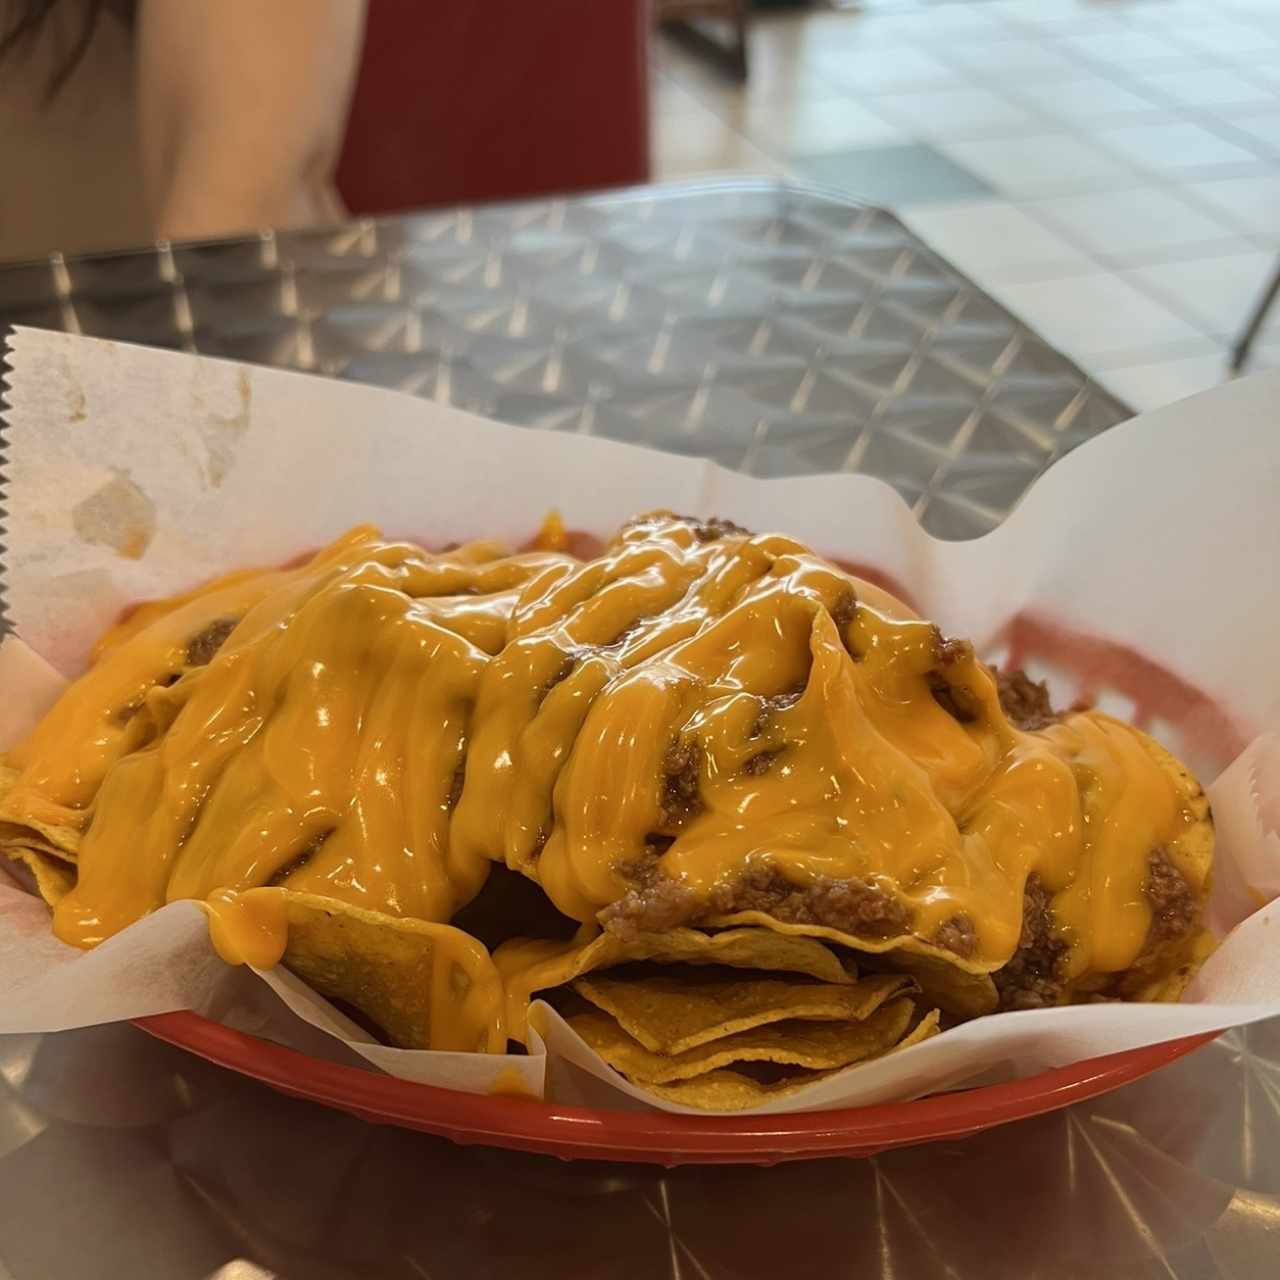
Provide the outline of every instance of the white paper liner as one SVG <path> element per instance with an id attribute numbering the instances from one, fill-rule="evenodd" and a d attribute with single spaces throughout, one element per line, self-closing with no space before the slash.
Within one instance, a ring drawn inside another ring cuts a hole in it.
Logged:
<path id="1" fill-rule="evenodd" d="M 1028 621 L 1060 642 L 1022 654 L 1063 700 L 1084 689 L 1153 729 L 1212 785 L 1220 844 L 1211 919 L 1230 934 L 1179 1005 L 1087 1006 L 984 1017 L 902 1053 L 855 1067 L 759 1110 L 778 1112 L 872 1103 L 1045 1068 L 1280 1014 L 1280 909 L 1270 902 L 1280 891 L 1280 739 L 1280 676 L 1274 656 L 1280 606 L 1274 588 L 1280 557 L 1280 438 L 1273 425 L 1280 374 L 1220 388 L 1107 433 L 1057 463 L 1003 526 L 973 543 L 940 543 L 924 534 L 897 493 L 875 479 L 847 475 L 760 481 L 700 462 L 588 438 L 511 428 L 383 390 L 51 333 L 17 330 L 10 340 L 3 570 L 8 613 L 23 641 L 0 645 L 0 745 L 19 735 L 83 666 L 91 643 L 128 603 L 187 587 L 227 568 L 284 561 L 364 520 L 431 543 L 486 535 L 522 541 L 556 505 L 571 527 L 605 535 L 634 512 L 660 506 L 781 530 L 901 582 L 923 614 L 1000 658 Z M 213 957 L 199 908 L 175 903 L 86 954 L 53 941 L 42 904 L 0 880 L 0 1032 L 52 1030 L 189 1007 L 291 1043 L 315 1045 L 314 1031 L 396 1076 L 474 1092 L 520 1087 L 571 1102 L 595 1076 L 623 1108 L 654 1103 L 611 1072 L 545 1004 L 537 1007 L 550 1056 L 513 1057 L 416 1052 L 381 1047 L 285 971 L 260 975 L 282 1003 L 279 1020 Z M 1126 653 L 1156 664 L 1161 680 Z"/>

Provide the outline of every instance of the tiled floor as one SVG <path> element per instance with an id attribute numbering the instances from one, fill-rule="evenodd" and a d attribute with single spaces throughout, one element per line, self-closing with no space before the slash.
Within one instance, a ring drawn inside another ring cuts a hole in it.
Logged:
<path id="1" fill-rule="evenodd" d="M 742 89 L 667 38 L 658 40 L 655 97 L 656 170 L 660 177 L 727 171 L 779 174 L 819 181 L 895 209 L 938 250 L 1135 407 L 1146 408 L 1193 393 L 1226 377 L 1226 350 L 1280 257 L 1280 0 L 866 0 L 850 7 L 762 12 L 755 22 L 752 77 Z M 1252 368 L 1280 366 L 1279 309 L 1260 339 Z"/>

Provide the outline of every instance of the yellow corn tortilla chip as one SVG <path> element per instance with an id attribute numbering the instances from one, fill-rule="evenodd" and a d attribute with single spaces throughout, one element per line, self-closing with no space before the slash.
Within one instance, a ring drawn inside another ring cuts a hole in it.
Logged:
<path id="1" fill-rule="evenodd" d="M 33 830 L 0 823 L 0 851 L 8 849 L 31 849 L 36 850 L 56 860 L 73 872 L 77 864 L 76 856 L 59 847 Z"/>
<path id="2" fill-rule="evenodd" d="M 9 845 L 0 849 L 10 859 L 26 866 L 42 899 L 51 909 L 74 887 L 76 879 L 74 868 L 61 858 L 46 850 L 29 846 Z"/>
<path id="3" fill-rule="evenodd" d="M 967 1019 L 991 1013 L 997 1009 L 999 1001 L 998 992 L 990 976 L 984 973 L 974 974 L 935 957 L 900 951 L 891 959 L 895 968 L 910 975 L 916 980 L 927 1003 L 934 1004 L 955 1017 Z"/>
<path id="4" fill-rule="evenodd" d="M 765 929 L 735 929 L 713 934 L 689 928 L 678 928 L 659 933 L 640 933 L 624 938 L 612 933 L 581 934 L 569 943 L 542 940 L 516 939 L 501 945 L 493 956 L 507 990 L 507 1030 L 512 1039 L 525 1040 L 528 1003 L 535 992 L 566 985 L 586 973 L 636 961 L 697 964 L 804 974 L 828 983 L 847 984 L 855 982 L 857 973 L 822 942 L 802 937 L 790 937 Z"/>
<path id="5" fill-rule="evenodd" d="M 973 974 L 987 974 L 995 967 L 989 963 L 962 957 L 948 950 L 906 933 L 884 938 L 861 937 L 826 925 L 780 921 L 760 910 L 746 910 L 711 917 L 705 922 L 709 927 L 724 928 L 754 926 L 771 930 L 781 935 L 826 940 L 854 950 L 869 954 L 903 953 L 934 959 Z"/>
<path id="6" fill-rule="evenodd" d="M 88 816 L 55 804 L 30 791 L 13 793 L 22 774 L 8 765 L 0 764 L 0 848 L 13 845 L 33 847 L 49 846 L 49 852 L 73 862 L 77 859 L 84 826 Z M 78 820 L 74 823 L 52 819 L 73 814 Z"/>
<path id="7" fill-rule="evenodd" d="M 1190 982 L 1218 945 L 1218 940 L 1207 930 L 1202 929 L 1178 947 L 1175 954 L 1161 957 L 1163 962 L 1158 972 L 1149 974 L 1135 969 L 1127 975 L 1119 990 L 1120 997 L 1127 1001 L 1150 1002 L 1178 1002 Z"/>
<path id="8" fill-rule="evenodd" d="M 502 1052 L 505 1048 L 501 980 L 485 948 L 473 938 L 449 925 L 388 916 L 319 896 L 283 890 L 289 937 L 282 963 L 320 993 L 353 1006 L 384 1031 L 398 1047 L 473 1052 Z"/>
<path id="9" fill-rule="evenodd" d="M 931 1038 L 939 1033 L 941 1011 L 937 1009 L 932 1009 L 888 1052 L 896 1052 Z"/>
<path id="10" fill-rule="evenodd" d="M 902 1038 L 914 1011 L 911 999 L 901 998 L 886 1003 L 862 1021 L 826 1022 L 786 1021 L 755 1027 L 676 1054 L 654 1053 L 628 1035 L 614 1019 L 603 1013 L 585 1013 L 569 1018 L 569 1025 L 612 1067 L 639 1085 L 664 1084 L 700 1077 L 736 1062 L 763 1062 L 822 1070 L 836 1069 L 886 1053 Z"/>
<path id="11" fill-rule="evenodd" d="M 731 1070 L 716 1070 L 694 1078 L 662 1084 L 648 1084 L 641 1086 L 646 1092 L 666 1101 L 692 1108 L 715 1112 L 742 1111 L 793 1094 L 809 1085 L 833 1075 L 835 1071 L 804 1071 L 778 1081 L 765 1083 Z"/>
<path id="12" fill-rule="evenodd" d="M 77 862 L 82 833 L 78 828 L 44 822 L 36 818 L 27 817 L 19 821 L 0 820 L 0 843 L 0 847 L 41 845 L 47 846 L 50 853 L 66 862 Z M 0 819 L 4 817 L 6 811 L 0 808 Z"/>
<path id="13" fill-rule="evenodd" d="M 727 980 L 698 983 L 664 975 L 631 980 L 586 977 L 574 983 L 574 989 L 591 1003 L 613 1017 L 630 1036 L 655 1054 L 678 1055 L 713 1042 L 721 1044 L 739 1033 L 771 1023 L 800 1020 L 862 1022 L 892 998 L 915 990 L 915 983 L 906 975 L 886 974 L 862 979 L 851 985 L 802 984 L 772 979 Z"/>
<path id="14" fill-rule="evenodd" d="M 1166 852 L 1193 889 L 1197 890 L 1202 903 L 1206 901 L 1210 890 L 1215 841 L 1215 833 L 1209 801 L 1202 787 L 1186 767 L 1154 739 L 1127 725 L 1139 737 L 1145 749 L 1172 780 L 1192 821 L 1168 846 Z"/>

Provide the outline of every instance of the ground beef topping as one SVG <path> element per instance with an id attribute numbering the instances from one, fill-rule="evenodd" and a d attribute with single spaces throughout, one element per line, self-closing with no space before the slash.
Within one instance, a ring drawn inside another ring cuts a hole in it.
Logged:
<path id="1" fill-rule="evenodd" d="M 742 765 L 742 772 L 749 776 L 760 776 L 768 772 L 775 760 L 781 753 L 781 749 L 762 751 L 748 758 Z"/>
<path id="2" fill-rule="evenodd" d="M 947 680 L 937 673 L 931 673 L 928 678 L 930 691 L 935 702 L 961 724 L 970 724 L 977 718 L 976 713 L 966 702 L 963 697 Z"/>
<path id="3" fill-rule="evenodd" d="M 1063 989 L 1062 964 L 1068 948 L 1066 942 L 1054 932 L 1054 921 L 1051 905 L 1052 894 L 1034 872 L 1025 883 L 1022 927 L 1018 949 L 1007 964 L 992 975 L 1000 997 L 1000 1008 L 1008 1010 L 1048 1007 L 1059 1003 Z"/>
<path id="4" fill-rule="evenodd" d="M 1006 715 L 1020 730 L 1029 731 L 1042 729 L 1058 721 L 1060 717 L 1051 705 L 1048 691 L 1044 681 L 1034 682 L 1021 670 L 1003 672 L 998 669 L 993 669 L 997 682 L 1000 704 Z"/>
<path id="5" fill-rule="evenodd" d="M 881 939 L 910 932 L 911 913 L 896 897 L 858 879 L 840 880 L 820 878 L 807 885 L 797 885 L 770 869 L 746 874 L 735 883 L 715 889 L 709 900 L 699 901 L 692 891 L 677 881 L 653 873 L 641 877 L 637 887 L 601 913 L 599 919 L 612 932 L 623 933 L 666 929 L 712 917 L 757 910 L 781 922 L 825 926 L 859 937 Z"/>
<path id="6" fill-rule="evenodd" d="M 663 777 L 660 807 L 660 825 L 667 829 L 678 828 L 702 809 L 702 802 L 698 791 L 703 752 L 701 746 L 696 741 L 677 741 L 668 750 L 663 762 Z"/>
<path id="7" fill-rule="evenodd" d="M 772 697 L 761 698 L 759 713 L 750 731 L 749 737 L 758 737 L 764 732 L 769 716 L 777 712 L 785 710 L 795 705 L 804 694 L 806 685 L 798 685 L 792 689 Z"/>
<path id="8" fill-rule="evenodd" d="M 977 942 L 976 930 L 972 920 L 966 915 L 958 914 L 945 921 L 937 930 L 932 940 L 933 944 L 962 958 L 969 958 L 974 952 Z"/>
<path id="9" fill-rule="evenodd" d="M 971 660 L 974 655 L 974 650 L 971 642 L 965 639 L 944 637 L 935 627 L 937 638 L 937 661 L 940 667 L 947 667 Z"/>
<path id="10" fill-rule="evenodd" d="M 782 922 L 827 926 L 856 936 L 877 937 L 893 936 L 910 930 L 910 912 L 896 897 L 857 878 L 842 880 L 821 877 L 806 885 L 797 885 L 774 871 L 768 869 L 749 873 L 732 885 L 722 887 L 713 893 L 708 914 L 715 915 L 746 911 L 760 911 Z"/>
<path id="11" fill-rule="evenodd" d="M 1156 849 L 1151 855 L 1143 891 L 1153 913 L 1147 941 L 1148 947 L 1184 937 L 1194 926 L 1198 917 L 1199 905 L 1194 891 L 1163 849 Z"/>
<path id="12" fill-rule="evenodd" d="M 640 863 L 629 869 L 630 875 L 641 882 L 639 886 L 627 892 L 623 897 L 600 912 L 598 918 L 603 927 L 619 937 L 628 938 L 640 933 L 666 931 L 691 922 L 700 905 L 694 892 L 678 880 L 653 874 L 659 854 L 647 853 Z"/>
<path id="13" fill-rule="evenodd" d="M 969 689 L 957 681 L 954 669 L 973 660 L 974 654 L 972 645 L 966 640 L 945 638 L 936 630 L 936 665 L 928 674 L 927 679 L 933 699 L 958 722 L 964 724 L 974 723 L 979 717 L 980 707 Z"/>
<path id="14" fill-rule="evenodd" d="M 673 520 L 689 526 L 698 542 L 711 542 L 727 536 L 751 536 L 751 531 L 731 520 L 715 516 L 704 519 L 677 513 L 663 513 L 659 512 L 640 516 L 626 522 L 622 527 L 622 532 L 640 527 L 651 526 L 657 521 Z"/>
<path id="15" fill-rule="evenodd" d="M 223 618 L 214 621 L 189 641 L 186 648 L 186 665 L 192 667 L 207 665 L 212 659 L 237 625 L 239 620 L 235 618 Z"/>
<path id="16" fill-rule="evenodd" d="M 730 520 L 718 517 L 712 517 L 706 520 L 698 520 L 685 517 L 680 518 L 688 520 L 697 539 L 701 542 L 715 541 L 726 536 L 750 536 L 750 531 Z"/>
<path id="17" fill-rule="evenodd" d="M 858 607 L 856 593 L 850 588 L 840 594 L 830 608 L 830 615 L 838 630 L 842 642 L 852 658 L 856 660 L 862 655 L 855 652 L 850 643 L 848 635 L 848 629 L 856 616 Z"/>

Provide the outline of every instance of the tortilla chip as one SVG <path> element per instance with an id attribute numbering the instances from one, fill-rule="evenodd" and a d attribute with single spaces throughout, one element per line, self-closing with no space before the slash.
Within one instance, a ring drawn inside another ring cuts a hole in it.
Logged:
<path id="1" fill-rule="evenodd" d="M 485 948 L 473 938 L 449 925 L 388 916 L 315 895 L 280 890 L 286 903 L 288 942 L 282 962 L 319 993 L 353 1006 L 380 1028 L 397 1047 L 472 1052 L 502 1052 L 505 1048 L 501 980 Z"/>
<path id="2" fill-rule="evenodd" d="M 9 845 L 0 849 L 9 858 L 26 866 L 42 899 L 52 909 L 74 887 L 76 880 L 75 870 L 65 860 L 46 850 L 29 846 Z"/>
<path id="3" fill-rule="evenodd" d="M 72 862 L 76 860 L 88 815 L 56 804 L 29 790 L 12 795 L 22 775 L 19 771 L 5 764 L 0 764 L 0 848 L 15 846 L 34 847 L 49 846 L 49 852 Z M 75 823 L 54 819 L 64 819 L 69 815 L 75 815 L 79 820 Z"/>
<path id="4" fill-rule="evenodd" d="M 1131 970 L 1119 984 L 1118 996 L 1127 1001 L 1150 1002 L 1178 1002 L 1193 978 L 1218 945 L 1218 941 L 1210 931 L 1202 929 L 1181 944 L 1174 956 L 1165 958 L 1164 967 L 1157 973 L 1144 973 L 1139 970 Z"/>
<path id="5" fill-rule="evenodd" d="M 783 922 L 760 910 L 745 910 L 708 918 L 704 923 L 715 928 L 757 926 L 792 938 L 806 937 L 829 941 L 854 950 L 869 954 L 901 953 L 935 959 L 972 974 L 986 974 L 992 970 L 993 964 L 964 957 L 907 933 L 884 938 L 872 938 L 855 935 L 833 927 L 818 924 Z"/>
<path id="6" fill-rule="evenodd" d="M 769 1024 L 797 1020 L 863 1022 L 893 997 L 915 990 L 915 983 L 905 975 L 888 974 L 865 978 L 851 985 L 802 984 L 772 979 L 723 980 L 701 983 L 663 975 L 632 980 L 580 979 L 573 988 L 591 1003 L 613 1017 L 629 1035 L 654 1054 L 678 1055 L 713 1042 L 722 1044 L 739 1033 Z"/>
<path id="7" fill-rule="evenodd" d="M 50 853 L 66 862 L 77 862 L 82 835 L 81 829 L 69 825 L 50 823 L 31 817 L 24 817 L 20 820 L 8 820 L 7 811 L 0 804 L 0 848 L 12 846 L 47 846 Z"/>
<path id="8" fill-rule="evenodd" d="M 996 1012 L 1000 998 L 990 975 L 971 973 L 950 962 L 909 952 L 898 952 L 891 960 L 895 968 L 912 976 L 918 984 L 926 1002 L 958 1018 L 968 1019 Z"/>
<path id="9" fill-rule="evenodd" d="M 1192 821 L 1167 847 L 1168 855 L 1193 888 L 1199 891 L 1201 903 L 1208 899 L 1214 855 L 1215 834 L 1209 801 L 1202 787 L 1186 767 L 1154 739 L 1131 726 L 1126 726 L 1138 735 L 1145 749 L 1172 780 Z"/>
<path id="10" fill-rule="evenodd" d="M 933 1009 L 924 1016 L 889 1052 L 897 1052 L 929 1039 L 940 1033 L 940 1022 L 941 1010 Z"/>
<path id="11" fill-rule="evenodd" d="M 648 1084 L 641 1086 L 646 1092 L 666 1101 L 692 1108 L 715 1112 L 743 1111 L 790 1095 L 810 1085 L 833 1075 L 835 1071 L 804 1071 L 777 1081 L 766 1083 L 732 1070 L 716 1070 L 694 1078 L 662 1084 Z"/>
<path id="12" fill-rule="evenodd" d="M 822 942 L 800 937 L 787 937 L 766 929 L 738 929 L 712 934 L 689 928 L 678 928 L 660 933 L 637 933 L 624 939 L 613 933 L 582 934 L 569 943 L 523 939 L 513 940 L 498 948 L 493 957 L 507 987 L 507 1033 L 514 1039 L 525 1040 L 528 1003 L 535 992 L 567 985 L 586 973 L 630 962 L 649 960 L 806 974 L 827 983 L 848 984 L 856 981 L 856 973 Z"/>
<path id="13" fill-rule="evenodd" d="M 882 1006 L 863 1021 L 824 1022 L 786 1021 L 751 1028 L 677 1054 L 654 1053 L 628 1035 L 614 1019 L 603 1013 L 588 1012 L 569 1018 L 569 1024 L 609 1065 L 639 1085 L 664 1084 L 700 1077 L 736 1062 L 763 1062 L 821 1070 L 837 1069 L 888 1052 L 902 1037 L 914 1012 L 911 1000 L 903 997 Z"/>

